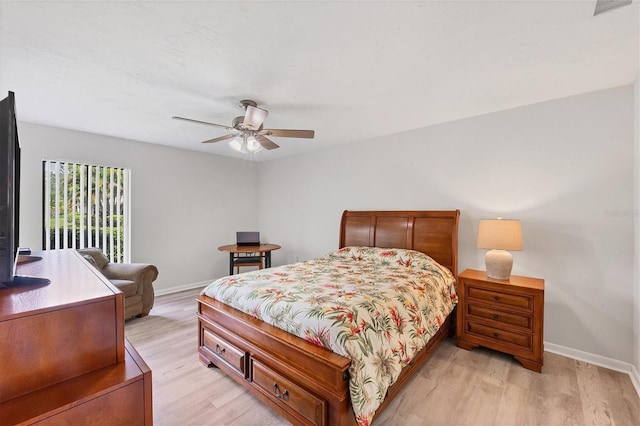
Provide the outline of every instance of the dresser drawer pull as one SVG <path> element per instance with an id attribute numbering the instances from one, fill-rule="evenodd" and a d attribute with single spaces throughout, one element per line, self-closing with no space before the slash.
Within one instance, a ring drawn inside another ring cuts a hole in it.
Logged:
<path id="1" fill-rule="evenodd" d="M 493 314 L 493 319 L 497 320 L 501 317 L 500 316 L 499 314 Z"/>
<path id="2" fill-rule="evenodd" d="M 494 300 L 497 301 L 501 300 L 500 299 L 500 297 L 498 296 L 494 296 Z"/>
<path id="3" fill-rule="evenodd" d="M 277 383 L 275 381 L 273 385 L 274 389 L 274 393 L 277 398 L 281 400 L 285 400 L 287 399 L 289 394 L 288 390 L 285 390 L 281 392 Z"/>
<path id="4" fill-rule="evenodd" d="M 498 338 L 499 337 L 499 333 L 495 332 L 493 334 L 494 337 Z"/>
<path id="5" fill-rule="evenodd" d="M 220 346 L 221 345 L 217 344 L 216 343 L 215 352 L 218 356 L 222 356 L 225 352 L 225 348 Z"/>

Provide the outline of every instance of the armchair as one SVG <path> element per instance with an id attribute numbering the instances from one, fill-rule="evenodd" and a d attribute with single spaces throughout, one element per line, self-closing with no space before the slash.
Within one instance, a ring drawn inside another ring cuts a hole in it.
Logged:
<path id="1" fill-rule="evenodd" d="M 156 266 L 150 264 L 136 263 L 111 263 L 99 248 L 87 248 L 77 250 L 84 258 L 98 270 L 115 286 L 124 293 L 124 309 L 125 319 L 129 319 L 133 317 L 143 317 L 148 315 L 154 303 L 154 296 L 153 281 L 158 277 L 158 270 Z"/>

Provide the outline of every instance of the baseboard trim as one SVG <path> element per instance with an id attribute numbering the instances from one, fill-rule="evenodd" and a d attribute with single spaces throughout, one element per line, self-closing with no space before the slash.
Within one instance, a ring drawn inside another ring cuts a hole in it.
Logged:
<path id="1" fill-rule="evenodd" d="M 640 397 L 640 377 L 636 368 L 633 364 L 594 354 L 574 349 L 548 342 L 544 342 L 544 349 L 549 352 L 577 360 L 582 361 L 622 373 L 628 374 L 637 393 Z"/>
<path id="2" fill-rule="evenodd" d="M 631 372 L 632 364 L 594 354 L 563 346 L 548 342 L 544 342 L 544 349 L 549 352 L 575 359 L 623 373 L 630 374 Z"/>
<path id="3" fill-rule="evenodd" d="M 206 286 L 216 280 L 214 278 L 209 280 L 203 281 L 184 285 L 176 287 L 171 287 L 166 289 L 162 289 L 155 291 L 155 295 L 158 296 L 166 295 L 180 292 L 197 288 L 201 288 Z"/>

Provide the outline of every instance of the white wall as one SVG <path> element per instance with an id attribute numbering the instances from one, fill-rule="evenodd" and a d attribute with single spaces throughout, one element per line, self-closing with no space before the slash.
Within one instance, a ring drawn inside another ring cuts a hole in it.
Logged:
<path id="1" fill-rule="evenodd" d="M 261 163 L 259 187 L 260 229 L 284 247 L 273 255 L 275 265 L 322 255 L 337 248 L 340 215 L 343 209 L 461 209 L 459 242 L 460 268 L 484 269 L 484 251 L 475 248 L 478 219 L 498 216 L 522 219 L 524 251 L 514 253 L 514 274 L 540 277 L 546 280 L 545 305 L 545 341 L 629 363 L 633 357 L 633 319 L 634 147 L 633 86 L 625 86 L 434 126 L 303 155 Z"/>
<path id="2" fill-rule="evenodd" d="M 159 268 L 159 276 L 154 286 L 158 292 L 174 287 L 208 280 L 228 274 L 228 256 L 216 250 L 218 246 L 234 241 L 236 229 L 252 229 L 257 227 L 257 166 L 252 162 L 87 133 L 21 122 L 18 129 L 22 148 L 21 213 L 21 245 L 37 249 L 42 249 L 42 159 L 65 160 L 131 168 L 132 219 L 131 223 L 132 261 L 153 263 Z"/>

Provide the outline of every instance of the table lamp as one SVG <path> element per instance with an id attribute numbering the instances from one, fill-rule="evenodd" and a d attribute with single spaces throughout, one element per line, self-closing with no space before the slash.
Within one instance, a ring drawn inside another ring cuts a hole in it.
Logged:
<path id="1" fill-rule="evenodd" d="M 498 218 L 496 219 L 480 220 L 478 232 L 477 243 L 478 248 L 490 249 L 486 254 L 485 261 L 487 276 L 494 279 L 507 280 L 510 278 L 513 262 L 513 257 L 507 250 L 518 251 L 522 250 L 522 239 L 521 224 L 519 220 L 509 220 Z"/>

